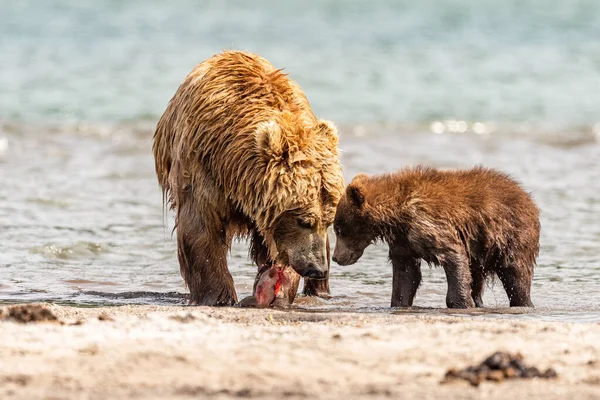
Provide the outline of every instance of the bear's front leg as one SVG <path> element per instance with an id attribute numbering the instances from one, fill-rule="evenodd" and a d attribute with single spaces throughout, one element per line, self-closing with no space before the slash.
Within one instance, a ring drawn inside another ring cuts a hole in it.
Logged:
<path id="1" fill-rule="evenodd" d="M 237 299 L 233 279 L 227 268 L 226 255 L 228 248 L 226 241 L 225 229 L 221 223 L 217 226 L 208 226 L 204 219 L 197 215 L 197 211 L 182 204 L 178 210 L 177 222 L 178 252 L 181 274 L 190 292 L 190 305 L 220 306 L 231 306 L 237 303 Z M 210 221 L 216 221 L 212 217 Z"/>
<path id="2" fill-rule="evenodd" d="M 405 248 L 401 245 L 391 245 L 389 255 L 393 268 L 393 279 L 392 290 L 391 307 L 411 307 L 418 288 L 421 282 L 422 278 L 420 267 L 422 263 L 420 259 L 413 257 L 406 253 Z"/>
<path id="3" fill-rule="evenodd" d="M 441 264 L 445 271 L 448 287 L 446 302 L 448 308 L 470 308 L 475 306 L 471 293 L 471 287 L 472 279 L 466 255 L 460 250 L 455 252 L 447 252 L 440 261 Z"/>
<path id="4" fill-rule="evenodd" d="M 309 296 L 313 296 L 320 297 L 326 299 L 330 299 L 329 279 L 329 275 L 326 279 L 320 280 L 309 278 L 304 278 L 304 283 L 303 294 Z"/>

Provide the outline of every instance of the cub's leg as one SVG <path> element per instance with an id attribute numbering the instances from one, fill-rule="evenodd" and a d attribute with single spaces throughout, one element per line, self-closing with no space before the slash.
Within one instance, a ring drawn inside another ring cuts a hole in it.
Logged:
<path id="1" fill-rule="evenodd" d="M 467 258 L 463 251 L 457 250 L 444 255 L 439 262 L 445 270 L 448 286 L 448 290 L 446 300 L 447 308 L 467 308 L 474 307 L 475 303 L 472 297 L 472 277 Z"/>
<path id="2" fill-rule="evenodd" d="M 418 288 L 421 282 L 422 277 L 420 268 L 422 260 L 413 258 L 407 258 L 405 259 L 392 259 L 393 271 L 393 283 L 392 290 L 391 307 L 411 307 Z"/>
<path id="3" fill-rule="evenodd" d="M 533 269 L 526 266 L 515 263 L 509 263 L 507 266 L 499 267 L 496 271 L 498 276 L 501 281 L 509 299 L 511 307 L 534 307 L 530 297 L 531 284 L 533 276 Z"/>
<path id="4" fill-rule="evenodd" d="M 177 214 L 177 225 L 178 257 L 182 276 L 190 291 L 190 305 L 225 306 L 234 305 L 237 301 L 233 279 L 227 267 L 226 256 L 228 246 L 225 226 L 215 211 L 205 207 L 199 207 L 192 197 L 183 197 L 178 205 Z"/>
<path id="5" fill-rule="evenodd" d="M 389 257 L 392 263 L 393 269 L 393 277 L 392 290 L 391 307 L 411 307 L 415 296 L 422 279 L 421 268 L 421 259 L 410 256 L 401 245 L 390 245 Z"/>
<path id="6" fill-rule="evenodd" d="M 329 236 L 327 236 L 326 246 L 327 252 L 327 259 L 328 269 L 327 278 L 319 280 L 317 279 L 305 278 L 304 283 L 303 294 L 310 296 L 315 296 L 323 298 L 330 298 L 329 280 L 330 264 L 331 261 L 330 256 L 330 247 Z"/>
<path id="7" fill-rule="evenodd" d="M 482 299 L 484 291 L 485 285 L 485 273 L 482 264 L 477 260 L 471 260 L 470 269 L 472 278 L 471 289 L 471 295 L 476 307 L 484 308 L 484 304 Z"/>
<path id="8" fill-rule="evenodd" d="M 434 263 L 443 267 L 447 278 L 448 290 L 446 298 L 446 304 L 448 308 L 465 308 L 474 307 L 475 303 L 471 295 L 471 284 L 472 280 L 468 257 L 467 257 L 462 243 L 457 243 L 454 237 L 450 235 L 442 235 L 431 233 L 431 226 L 436 226 L 436 222 L 424 220 L 419 223 L 413 223 L 407 236 L 407 240 L 412 250 L 428 262 Z"/>

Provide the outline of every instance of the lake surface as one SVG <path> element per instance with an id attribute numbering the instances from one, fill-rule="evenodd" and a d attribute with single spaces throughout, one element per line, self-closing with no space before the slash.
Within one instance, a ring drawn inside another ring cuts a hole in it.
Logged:
<path id="1" fill-rule="evenodd" d="M 373 1 L 274 2 L 110 1 L 89 2 L 20 0 L 0 3 L 0 302 L 54 301 L 84 306 L 133 303 L 176 304 L 184 302 L 185 287 L 179 273 L 171 214 L 163 215 L 160 192 L 154 174 L 151 146 L 152 129 L 180 82 L 196 63 L 225 48 L 257 51 L 300 83 L 319 117 L 333 120 L 340 126 L 342 158 L 346 180 L 358 172 L 379 173 L 421 163 L 444 168 L 462 168 L 481 164 L 509 172 L 530 191 L 542 210 L 541 250 L 533 286 L 534 310 L 509 310 L 507 298 L 499 282 L 489 284 L 483 301 L 489 308 L 460 314 L 577 321 L 600 321 L 600 3 L 593 1 L 539 1 L 471 2 L 466 0 L 409 2 Z M 418 309 L 394 311 L 389 308 L 392 272 L 385 245 L 371 246 L 356 265 L 343 267 L 332 264 L 332 300 L 299 299 L 296 307 L 313 311 L 346 310 L 366 312 L 395 312 L 444 313 L 446 285 L 443 270 L 423 266 L 423 283 L 414 302 Z M 250 294 L 255 270 L 247 258 L 247 243 L 235 243 L 229 261 L 239 298 Z"/>

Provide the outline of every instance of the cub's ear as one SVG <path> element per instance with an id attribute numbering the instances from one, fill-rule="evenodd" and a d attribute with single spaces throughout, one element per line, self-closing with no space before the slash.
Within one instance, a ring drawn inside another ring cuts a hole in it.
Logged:
<path id="1" fill-rule="evenodd" d="M 364 190 L 364 182 L 369 176 L 363 173 L 359 173 L 353 178 L 351 182 L 348 186 L 346 190 L 346 194 L 350 201 L 358 208 L 362 207 L 365 201 Z"/>
<path id="2" fill-rule="evenodd" d="M 256 129 L 255 133 L 256 143 L 259 150 L 269 156 L 274 157 L 282 157 L 284 154 L 286 145 L 282 133 L 280 125 L 274 120 L 270 120 L 259 124 Z"/>
<path id="3" fill-rule="evenodd" d="M 352 180 L 353 184 L 355 181 L 356 183 L 363 182 L 368 179 L 368 175 L 365 173 L 360 173 L 356 175 L 355 175 Z"/>
<path id="4" fill-rule="evenodd" d="M 358 208 L 362 207 L 365 201 L 363 188 L 361 184 L 356 182 L 352 182 L 348 186 L 346 190 L 346 195 L 351 203 Z"/>

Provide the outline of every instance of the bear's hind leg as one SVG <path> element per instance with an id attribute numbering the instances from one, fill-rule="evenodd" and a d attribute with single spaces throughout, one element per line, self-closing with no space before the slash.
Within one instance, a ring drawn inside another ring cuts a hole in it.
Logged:
<path id="1" fill-rule="evenodd" d="M 533 276 L 533 268 L 522 266 L 516 263 L 510 263 L 505 266 L 500 267 L 495 271 L 501 281 L 510 301 L 510 307 L 534 307 L 530 297 L 531 284 Z"/>
<path id="2" fill-rule="evenodd" d="M 471 287 L 471 295 L 476 307 L 483 308 L 484 304 L 482 298 L 485 286 L 485 272 L 481 263 L 476 260 L 472 260 L 470 267 L 471 274 L 472 278 Z"/>
<path id="3" fill-rule="evenodd" d="M 448 308 L 470 308 L 476 306 L 472 296 L 472 278 L 471 273 L 467 259 L 463 252 L 454 252 L 444 258 L 440 263 L 445 270 L 448 286 L 448 290 L 446 300 L 446 304 Z"/>
<path id="4" fill-rule="evenodd" d="M 304 283 L 303 294 L 309 296 L 315 296 L 327 299 L 331 298 L 330 297 L 329 281 L 330 265 L 331 260 L 330 257 L 330 247 L 329 236 L 327 236 L 326 246 L 327 254 L 327 265 L 328 263 L 327 277 L 324 279 L 319 279 L 305 278 Z"/>
<path id="5" fill-rule="evenodd" d="M 198 211 L 189 203 L 180 205 L 177 218 L 178 256 L 182 276 L 190 291 L 190 305 L 222 306 L 233 306 L 237 301 L 233 279 L 227 267 L 226 257 L 228 248 L 224 225 L 218 221 L 217 215 L 211 215 L 210 222 L 207 218 L 201 219 L 207 215 L 197 215 Z M 212 223 L 218 225 L 208 227 Z"/>

